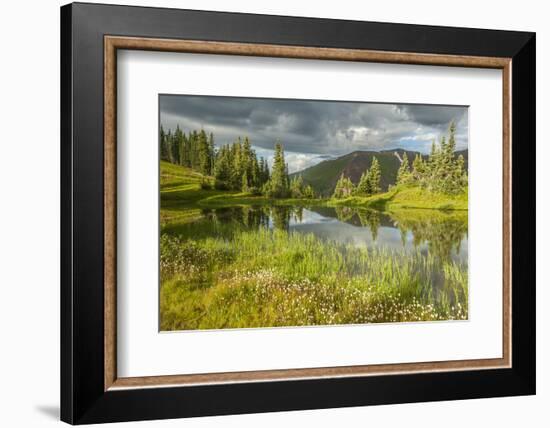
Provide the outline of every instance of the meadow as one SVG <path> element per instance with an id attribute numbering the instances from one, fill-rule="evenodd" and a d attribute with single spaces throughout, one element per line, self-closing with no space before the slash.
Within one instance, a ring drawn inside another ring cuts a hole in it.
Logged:
<path id="1" fill-rule="evenodd" d="M 161 161 L 160 330 L 213 329 L 453 320 L 468 319 L 468 290 L 467 259 L 456 256 L 467 247 L 467 194 L 452 196 L 434 193 L 428 198 L 420 198 L 414 186 L 397 186 L 384 193 L 367 197 L 352 197 L 344 199 L 275 199 L 238 191 L 216 190 L 205 176 L 183 167 Z M 368 230 L 365 240 L 358 245 L 353 236 Z M 395 236 L 402 238 L 402 243 L 389 245 Z M 341 238 L 349 230 L 352 238 Z M 309 218 L 304 220 L 304 209 Z"/>

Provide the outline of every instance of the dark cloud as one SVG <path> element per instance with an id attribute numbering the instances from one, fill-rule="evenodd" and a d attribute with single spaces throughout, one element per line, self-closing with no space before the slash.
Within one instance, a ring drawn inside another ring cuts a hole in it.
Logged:
<path id="1" fill-rule="evenodd" d="M 325 156 L 336 156 L 356 150 L 378 150 L 399 147 L 425 152 L 429 150 L 431 142 L 447 132 L 449 124 L 453 119 L 457 124 L 457 149 L 467 148 L 468 124 L 467 108 L 462 106 L 415 105 L 275 99 L 174 95 L 161 95 L 160 100 L 160 111 L 161 123 L 165 129 L 175 129 L 177 124 L 186 131 L 201 128 L 214 133 L 218 145 L 232 142 L 238 136 L 248 135 L 256 148 L 270 151 L 277 140 L 282 142 L 286 151 L 304 154 L 309 159 L 321 159 Z"/>

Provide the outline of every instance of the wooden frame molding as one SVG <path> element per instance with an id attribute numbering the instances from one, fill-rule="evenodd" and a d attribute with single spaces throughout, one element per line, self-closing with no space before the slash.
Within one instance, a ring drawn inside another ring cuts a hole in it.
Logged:
<path id="1" fill-rule="evenodd" d="M 317 378 L 355 377 L 386 374 L 390 375 L 410 373 L 506 368 L 511 367 L 512 326 L 511 311 L 512 243 L 511 224 L 512 167 L 511 162 L 512 63 L 510 58 L 448 55 L 395 52 L 241 43 L 105 36 L 104 41 L 104 333 L 104 391 L 113 389 L 194 385 Z M 501 69 L 503 85 L 503 309 L 503 354 L 502 358 L 414 363 L 276 370 L 121 378 L 117 378 L 116 355 L 116 190 L 117 186 L 116 155 L 116 77 L 117 49 L 181 52 L 186 53 L 215 54 L 352 61 L 469 67 Z"/>

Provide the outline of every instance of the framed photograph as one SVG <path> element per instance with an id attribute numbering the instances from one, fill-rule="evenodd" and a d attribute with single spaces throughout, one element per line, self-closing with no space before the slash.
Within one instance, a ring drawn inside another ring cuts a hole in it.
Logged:
<path id="1" fill-rule="evenodd" d="M 75 424 L 535 394 L 535 37 L 533 33 L 75 3 L 61 8 L 61 190 L 62 194 L 61 369 L 61 420 Z"/>

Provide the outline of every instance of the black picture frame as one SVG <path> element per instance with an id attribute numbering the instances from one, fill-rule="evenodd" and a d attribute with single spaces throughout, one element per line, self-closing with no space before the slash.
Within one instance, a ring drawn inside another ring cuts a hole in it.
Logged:
<path id="1" fill-rule="evenodd" d="M 535 394 L 535 112 L 535 33 L 290 17 L 75 3 L 61 7 L 61 420 L 73 424 L 78 424 L 339 407 Z M 512 58 L 512 300 L 512 368 L 443 372 L 227 384 L 104 391 L 104 244 L 104 173 L 103 129 L 104 35 L 109 35 L 358 49 L 436 54 L 505 57 Z"/>

